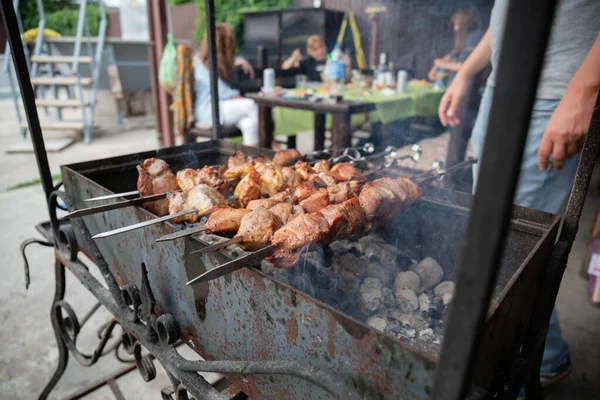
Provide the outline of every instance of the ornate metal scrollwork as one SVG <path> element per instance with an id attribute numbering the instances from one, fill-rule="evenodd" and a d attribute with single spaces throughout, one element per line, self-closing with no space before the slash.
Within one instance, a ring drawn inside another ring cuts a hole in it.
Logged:
<path id="1" fill-rule="evenodd" d="M 190 396 L 188 390 L 180 383 L 176 389 L 171 386 L 165 388 L 161 390 L 161 396 L 162 400 L 190 400 L 195 398 Z"/>
<path id="2" fill-rule="evenodd" d="M 142 378 L 145 382 L 149 382 L 156 378 L 156 369 L 152 357 L 149 355 L 142 355 L 142 345 L 137 341 L 134 345 L 134 355 L 136 366 Z"/>

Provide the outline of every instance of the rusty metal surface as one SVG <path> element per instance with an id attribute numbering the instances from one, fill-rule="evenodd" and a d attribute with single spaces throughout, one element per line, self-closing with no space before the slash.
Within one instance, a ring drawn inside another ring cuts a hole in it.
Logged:
<path id="1" fill-rule="evenodd" d="M 145 265 L 155 302 L 155 313 L 171 313 L 180 326 L 183 338 L 194 350 L 207 359 L 259 361 L 263 360 L 296 361 L 334 374 L 368 398 L 427 399 L 433 384 L 435 356 L 408 346 L 397 339 L 383 334 L 313 298 L 277 281 L 255 269 L 244 269 L 218 280 L 189 287 L 184 283 L 202 272 L 227 260 L 223 254 L 189 254 L 205 245 L 195 238 L 156 244 L 156 238 L 182 228 L 177 225 L 166 223 L 98 241 L 98 246 L 120 286 L 142 281 L 140 265 Z M 486 337 L 481 349 L 477 380 L 486 388 L 498 383 L 499 372 L 489 360 L 498 360 L 502 368 L 511 362 L 513 352 L 522 330 L 520 326 L 528 318 L 530 299 L 538 291 L 534 283 L 548 257 L 546 251 L 555 238 L 558 218 L 549 214 L 517 208 L 514 213 L 509 243 L 486 327 Z M 228 144 L 209 142 L 185 147 L 168 149 L 160 154 L 146 153 L 62 167 L 66 190 L 75 208 L 86 207 L 82 199 L 135 188 L 135 165 L 149 156 L 163 157 L 175 169 L 213 163 L 241 147 Z M 404 250 L 417 258 L 423 255 L 448 258 L 455 265 L 468 210 L 441 200 L 422 200 L 401 215 L 397 223 L 412 226 L 416 222 L 419 230 L 406 230 L 397 238 Z M 332 398 L 325 391 L 298 378 L 278 375 L 228 375 L 229 379 L 252 398 Z M 85 223 L 91 234 L 154 218 L 148 211 L 134 207 L 83 217 Z M 437 217 L 422 219 L 427 210 L 437 213 Z"/>

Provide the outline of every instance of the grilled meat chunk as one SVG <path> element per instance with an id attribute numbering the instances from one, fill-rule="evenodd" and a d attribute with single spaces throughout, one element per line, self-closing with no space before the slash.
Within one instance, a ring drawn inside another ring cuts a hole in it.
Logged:
<path id="1" fill-rule="evenodd" d="M 254 166 L 248 163 L 246 163 L 230 168 L 224 172 L 223 177 L 226 179 L 241 179 L 251 172 L 257 172 Z"/>
<path id="2" fill-rule="evenodd" d="M 295 170 L 301 177 L 303 181 L 308 181 L 311 176 L 312 175 L 316 174 L 316 172 L 312 166 L 311 166 L 307 163 L 302 161 L 298 161 L 295 165 Z"/>
<path id="3" fill-rule="evenodd" d="M 142 165 L 137 165 L 138 174 L 137 189 L 142 197 L 151 195 L 171 192 L 179 189 L 176 177 L 169 168 L 169 166 L 165 161 L 155 158 L 145 159 Z M 146 203 L 145 202 L 144 207 L 156 215 L 163 216 L 169 214 L 169 201 L 165 199 Z"/>
<path id="4" fill-rule="evenodd" d="M 285 183 L 287 187 L 294 187 L 302 183 L 302 178 L 293 168 L 289 167 L 284 167 L 282 168 L 281 169 L 281 173 L 283 177 Z"/>
<path id="5" fill-rule="evenodd" d="M 228 161 L 227 168 L 230 169 L 240 166 L 246 163 L 246 158 L 244 154 L 240 151 L 236 151 L 233 155 L 229 157 Z"/>
<path id="6" fill-rule="evenodd" d="M 312 213 L 310 214 L 302 214 L 293 219 L 274 234 L 271 243 L 276 246 L 274 252 L 268 259 L 276 265 L 287 268 L 291 268 L 297 263 L 302 249 L 311 244 L 324 244 L 328 240 L 329 232 L 329 225 L 321 213 Z"/>
<path id="7" fill-rule="evenodd" d="M 378 187 L 371 183 L 366 183 L 359 196 L 359 202 L 365 213 L 368 221 L 371 223 L 377 223 L 379 224 L 391 221 L 396 215 L 392 213 L 397 209 L 396 195 L 390 190 L 383 187 Z"/>
<path id="8" fill-rule="evenodd" d="M 168 210 L 170 214 L 176 213 L 184 210 L 195 209 L 196 213 L 192 213 L 173 219 L 174 222 L 179 223 L 187 222 L 192 223 L 197 223 L 201 216 L 211 211 L 218 206 L 226 206 L 227 204 L 222 194 L 212 187 L 205 184 L 199 184 L 189 191 L 183 192 L 173 192 L 168 195 L 169 206 Z"/>
<path id="9" fill-rule="evenodd" d="M 321 210 L 325 207 L 329 205 L 329 194 L 327 189 L 319 189 L 313 194 L 309 197 L 300 202 L 299 205 L 303 207 L 306 212 L 311 213 L 317 212 Z"/>
<path id="10" fill-rule="evenodd" d="M 232 235 L 237 232 L 244 216 L 251 212 L 251 210 L 243 208 L 235 208 L 218 206 L 213 209 L 213 211 L 205 224 L 212 233 L 218 233 L 226 235 Z"/>
<path id="11" fill-rule="evenodd" d="M 306 213 L 302 206 L 297 205 L 295 206 L 290 203 L 279 203 L 270 208 L 269 211 L 277 216 L 283 224 L 287 224 L 289 222 L 298 215 Z"/>
<path id="12" fill-rule="evenodd" d="M 389 190 L 394 194 L 395 201 L 394 199 L 393 207 L 391 212 L 395 215 L 400 212 L 406 200 L 407 196 L 403 189 L 397 181 L 391 178 L 385 177 L 373 181 L 373 185 L 382 188 Z"/>
<path id="13" fill-rule="evenodd" d="M 328 161 L 326 160 L 322 160 L 315 163 L 314 168 L 314 170 L 318 173 L 325 173 L 329 172 L 331 168 Z"/>
<path id="14" fill-rule="evenodd" d="M 278 202 L 280 202 L 295 203 L 297 199 L 296 198 L 293 193 L 295 189 L 291 188 L 289 189 L 281 192 L 275 195 L 270 197 L 271 200 Z"/>
<path id="15" fill-rule="evenodd" d="M 358 181 L 365 181 L 366 177 L 359 172 L 354 166 L 347 162 L 343 162 L 334 165 L 331 169 L 328 174 L 335 178 L 336 180 L 341 181 L 357 180 Z"/>
<path id="16" fill-rule="evenodd" d="M 177 181 L 182 190 L 187 191 L 191 190 L 195 186 L 202 183 L 209 185 L 220 191 L 224 191 L 229 185 L 229 181 L 223 178 L 223 174 L 225 170 L 224 166 L 218 165 L 213 166 L 206 166 L 199 170 L 189 169 L 190 168 L 182 170 L 177 173 Z"/>
<path id="17" fill-rule="evenodd" d="M 269 245 L 274 234 L 278 230 L 282 227 L 282 223 L 279 217 L 264 208 L 258 208 L 244 216 L 241 221 L 240 227 L 236 236 L 242 239 L 240 247 L 247 251 L 253 251 Z"/>
<path id="18" fill-rule="evenodd" d="M 248 163 L 252 165 L 254 165 L 270 163 L 272 161 L 265 155 L 260 154 L 256 156 L 248 158 Z"/>
<path id="19" fill-rule="evenodd" d="M 273 158 L 273 163 L 278 166 L 281 167 L 294 165 L 297 161 L 301 161 L 303 158 L 302 154 L 296 149 L 287 149 L 285 150 L 281 150 L 277 151 Z"/>
<path id="20" fill-rule="evenodd" d="M 281 202 L 273 199 L 271 198 L 265 198 L 267 199 L 263 199 L 253 200 L 249 201 L 246 207 L 247 209 L 251 210 L 255 210 L 259 208 L 271 209 L 273 207 Z"/>
<path id="21" fill-rule="evenodd" d="M 332 204 L 338 204 L 343 202 L 353 197 L 358 196 L 362 187 L 362 183 L 357 181 L 351 181 L 347 182 L 343 182 L 337 183 L 333 185 L 328 186 L 327 189 L 329 196 L 329 202 Z"/>
<path id="22" fill-rule="evenodd" d="M 271 196 L 275 195 L 285 189 L 286 185 L 282 174 L 279 168 L 272 164 L 267 164 L 260 170 L 260 183 L 262 192 Z"/>
<path id="23" fill-rule="evenodd" d="M 329 186 L 333 185 L 337 183 L 337 180 L 332 176 L 327 173 L 322 172 L 317 175 L 325 184 Z"/>
<path id="24" fill-rule="evenodd" d="M 409 179 L 405 177 L 398 177 L 395 181 L 399 184 L 406 195 L 405 204 L 409 205 L 414 203 L 422 194 L 420 189 L 414 182 Z"/>
<path id="25" fill-rule="evenodd" d="M 293 195 L 299 203 L 300 202 L 309 197 L 313 194 L 320 189 L 327 187 L 324 183 L 320 183 L 316 180 L 310 180 L 299 185 L 293 188 Z"/>
<path id="26" fill-rule="evenodd" d="M 236 187 L 234 191 L 235 203 L 238 207 L 242 208 L 246 207 L 248 203 L 252 200 L 256 200 L 261 198 L 260 174 L 253 170 L 243 177 Z"/>
<path id="27" fill-rule="evenodd" d="M 354 197 L 339 204 L 333 204 L 326 207 L 321 212 L 329 224 L 330 228 L 329 237 L 329 243 L 337 240 L 346 239 L 366 233 L 366 216 L 357 197 Z"/>

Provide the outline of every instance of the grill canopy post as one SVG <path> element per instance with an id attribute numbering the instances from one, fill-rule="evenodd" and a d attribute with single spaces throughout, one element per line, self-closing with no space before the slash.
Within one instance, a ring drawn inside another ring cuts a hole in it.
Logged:
<path id="1" fill-rule="evenodd" d="M 220 124 L 219 96 L 218 91 L 218 83 L 219 75 L 218 75 L 215 30 L 215 23 L 214 0 L 205 0 L 206 31 L 208 46 L 208 60 L 209 64 L 210 82 L 213 128 L 212 139 L 215 140 L 219 138 L 221 129 Z"/>

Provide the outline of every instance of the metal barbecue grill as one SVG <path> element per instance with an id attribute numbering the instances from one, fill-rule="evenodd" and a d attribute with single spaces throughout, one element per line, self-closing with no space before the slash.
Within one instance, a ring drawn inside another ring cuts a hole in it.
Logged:
<path id="1" fill-rule="evenodd" d="M 134 288 L 152 295 L 156 316 L 169 315 L 180 329 L 182 339 L 204 358 L 213 360 L 291 361 L 321 369 L 368 398 L 426 398 L 432 390 L 435 362 L 439 355 L 439 345 L 416 342 L 410 345 L 380 332 L 353 317 L 254 268 L 242 269 L 225 278 L 185 287 L 187 281 L 232 258 L 225 253 L 189 254 L 208 244 L 195 237 L 155 244 L 157 238 L 181 229 L 181 225 L 169 222 L 96 241 L 96 245 L 120 288 Z M 547 264 L 559 223 L 557 216 L 518 207 L 514 212 L 508 243 L 486 324 L 490 339 L 482 348 L 476 383 L 488 390 L 501 383 L 497 375 L 499 364 L 508 370 L 516 355 L 515 348 L 530 317 L 541 270 Z M 86 198 L 133 190 L 137 175 L 136 166 L 146 158 L 159 157 L 168 162 L 174 170 L 224 163 L 237 149 L 254 156 L 259 150 L 217 141 L 70 165 L 62 167 L 67 205 L 72 210 L 87 207 Z M 393 236 L 400 245 L 399 253 L 408 258 L 419 259 L 429 256 L 442 261 L 448 277 L 452 278 L 458 263 L 460 245 L 468 217 L 467 196 L 455 200 L 450 192 L 433 190 L 414 205 L 405 209 L 394 223 L 397 228 L 377 233 L 390 241 Z M 227 378 L 252 398 L 331 398 L 323 388 L 291 376 L 245 376 L 227 374 Z M 155 218 L 154 214 L 139 207 L 131 207 L 83 217 L 75 223 L 73 246 L 93 255 L 95 251 L 86 238 L 97 233 Z M 503 335 L 495 337 L 493 328 L 502 326 Z M 516 307 L 520 310 L 517 316 L 509 313 Z"/>
<path id="2" fill-rule="evenodd" d="M 38 228 L 55 247 L 56 295 L 50 312 L 59 350 L 59 366 L 39 398 L 46 398 L 65 370 L 69 352 L 83 365 L 93 365 L 106 349 L 108 337 L 116 324 L 123 326 L 122 345 L 134 357 L 137 368 L 146 382 L 156 377 L 153 358 L 164 367 L 173 385 L 161 392 L 163 398 L 229 399 L 233 398 L 274 399 L 380 399 L 460 399 L 514 398 L 525 379 L 532 398 L 540 398 L 538 371 L 544 332 L 577 227 L 585 193 L 600 143 L 600 107 L 596 107 L 561 236 L 555 246 L 560 217 L 511 205 L 528 120 L 546 39 L 550 28 L 554 2 L 512 1 L 506 29 L 516 45 L 505 46 L 497 81 L 503 83 L 518 75 L 527 79 L 513 98 L 499 90 L 494 100 L 515 119 L 501 119 L 498 112 L 492 115 L 489 142 L 484 157 L 496 150 L 506 158 L 483 157 L 480 185 L 497 186 L 473 197 L 434 188 L 424 188 L 424 195 L 389 225 L 371 234 L 396 249 L 398 261 L 433 257 L 443 265 L 445 278 L 458 281 L 442 346 L 434 341 L 406 341 L 366 324 L 364 316 L 334 301 L 316 290 L 331 283 L 313 271 L 331 266 L 331 249 L 303 270 L 314 292 L 266 269 L 248 266 L 224 277 L 186 287 L 185 282 L 239 255 L 229 250 L 202 255 L 190 253 L 207 246 L 210 236 L 193 237 L 157 244 L 156 239 L 184 228 L 169 221 L 94 242 L 92 235 L 156 217 L 142 207 L 127 207 L 64 221 L 56 216 L 60 199 L 70 211 L 88 207 L 85 199 L 135 190 L 136 165 L 148 157 L 161 157 L 175 170 L 223 163 L 237 149 L 251 155 L 271 153 L 215 140 L 208 142 L 63 166 L 64 191 L 53 188 L 15 17 L 9 1 L 0 5 L 7 29 L 52 221 Z M 84 355 L 77 350 L 77 335 L 86 318 L 79 320 L 65 299 L 65 267 L 114 315 L 93 355 Z M 215 76 L 213 1 L 206 0 L 211 72 Z M 198 372 L 223 373 L 232 384 L 222 393 L 213 387 Z M 207 361 L 185 360 L 174 347 L 185 343 Z M 105 282 L 98 281 L 79 258 L 80 251 L 91 258 Z M 218 120 L 216 80 L 212 79 L 214 120 Z M 489 178 L 502 163 L 493 185 Z M 337 243 L 335 251 L 343 251 L 347 243 Z M 520 60 L 518 70 L 510 70 L 514 60 Z M 536 20 L 523 24 L 522 15 Z M 501 139 L 503 129 L 509 137 Z"/>

